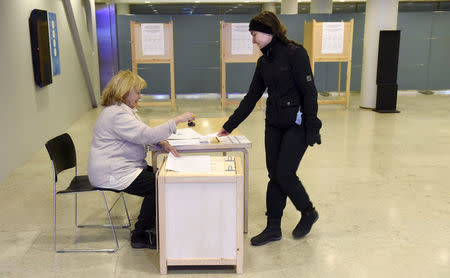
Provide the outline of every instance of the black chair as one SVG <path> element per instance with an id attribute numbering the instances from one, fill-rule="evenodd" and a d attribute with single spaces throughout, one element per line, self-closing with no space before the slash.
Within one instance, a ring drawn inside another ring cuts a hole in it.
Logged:
<path id="1" fill-rule="evenodd" d="M 54 228 L 54 248 L 57 253 L 70 252 L 116 252 L 119 248 L 115 228 L 127 228 L 131 226 L 130 220 L 125 200 L 122 192 L 111 190 L 92 187 L 88 179 L 88 175 L 77 175 L 76 150 L 73 142 L 69 134 L 65 133 L 48 141 L 45 145 L 50 157 L 52 163 L 53 169 L 54 184 L 53 189 L 53 206 Z M 83 228 L 104 227 L 111 228 L 116 246 L 115 248 L 109 249 L 57 249 L 56 230 L 56 195 L 73 194 L 75 195 L 75 226 L 78 228 Z M 77 222 L 77 197 L 78 193 L 85 193 L 88 192 L 98 192 L 102 195 L 107 214 L 109 221 L 109 225 L 79 225 Z M 110 212 L 111 210 L 120 198 L 122 199 L 128 221 L 127 225 L 114 226 L 111 217 Z M 60 191 L 56 191 L 56 187 L 58 179 L 58 174 L 63 171 L 71 168 L 75 168 L 75 175 L 67 188 Z M 110 209 L 107 202 L 104 191 L 113 191 L 120 194 Z"/>

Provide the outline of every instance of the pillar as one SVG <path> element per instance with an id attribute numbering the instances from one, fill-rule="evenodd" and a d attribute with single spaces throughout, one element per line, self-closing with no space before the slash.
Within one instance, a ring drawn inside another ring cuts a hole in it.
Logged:
<path id="1" fill-rule="evenodd" d="M 366 10 L 364 36 L 362 69 L 360 107 L 365 108 L 375 108 L 376 104 L 376 95 L 377 89 L 376 80 L 378 57 L 379 34 L 380 30 L 397 30 L 398 0 L 368 0 L 366 3 Z"/>
<path id="2" fill-rule="evenodd" d="M 310 9 L 310 13 L 313 14 L 332 14 L 332 0 L 311 0 Z"/>
<path id="3" fill-rule="evenodd" d="M 297 0 L 281 0 L 281 14 L 298 14 L 298 5 Z"/>
<path id="4" fill-rule="evenodd" d="M 276 7 L 276 3 L 270 2 L 272 3 L 263 3 L 262 6 L 262 11 L 268 11 L 272 12 L 276 14 L 277 12 Z"/>

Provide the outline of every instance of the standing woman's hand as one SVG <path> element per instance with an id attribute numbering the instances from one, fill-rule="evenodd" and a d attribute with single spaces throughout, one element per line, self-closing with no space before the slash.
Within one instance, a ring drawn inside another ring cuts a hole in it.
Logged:
<path id="1" fill-rule="evenodd" d="M 178 157 L 180 156 L 178 152 L 175 147 L 171 146 L 169 142 L 166 140 L 159 142 L 158 144 L 164 151 L 168 153 L 172 153 L 174 156 Z"/>
<path id="2" fill-rule="evenodd" d="M 218 132 L 217 136 L 220 136 L 218 137 L 222 136 L 226 136 L 230 135 L 230 132 L 228 132 L 223 128 L 219 131 L 221 132 Z"/>
<path id="3" fill-rule="evenodd" d="M 309 130 L 307 130 L 306 133 L 306 142 L 309 146 L 313 146 L 316 142 L 319 146 L 321 143 L 321 137 L 319 131 Z"/>
<path id="4" fill-rule="evenodd" d="M 193 113 L 189 112 L 186 112 L 182 114 L 177 116 L 173 119 L 176 125 L 177 124 L 182 122 L 193 121 L 195 119 L 195 115 Z"/>

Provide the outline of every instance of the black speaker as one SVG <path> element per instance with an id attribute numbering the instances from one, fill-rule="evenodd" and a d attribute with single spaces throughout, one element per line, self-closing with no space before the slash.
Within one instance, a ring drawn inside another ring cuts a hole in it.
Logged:
<path id="1" fill-rule="evenodd" d="M 398 113 L 400 112 L 396 109 L 397 97 L 398 85 L 395 83 L 383 83 L 377 85 L 377 91 L 376 108 L 374 109 L 376 112 L 385 113 Z"/>
<path id="2" fill-rule="evenodd" d="M 52 83 L 52 71 L 49 40 L 49 33 L 48 24 L 47 11 L 35 9 L 31 13 L 29 19 L 30 36 L 32 56 L 33 67 L 35 83 L 39 86 L 42 87 Z"/>
<path id="3" fill-rule="evenodd" d="M 390 30 L 388 31 L 380 31 L 379 42 L 378 60 L 377 75 L 377 84 L 382 83 L 397 83 L 398 60 L 399 56 L 400 30 Z"/>
<path id="4" fill-rule="evenodd" d="M 400 30 L 389 30 L 385 31 L 380 31 L 378 56 L 377 77 L 376 81 L 377 85 L 377 98 L 375 111 L 383 113 L 396 113 L 400 112 L 396 108 L 398 87 L 397 82 L 398 62 L 399 54 L 400 34 Z"/>

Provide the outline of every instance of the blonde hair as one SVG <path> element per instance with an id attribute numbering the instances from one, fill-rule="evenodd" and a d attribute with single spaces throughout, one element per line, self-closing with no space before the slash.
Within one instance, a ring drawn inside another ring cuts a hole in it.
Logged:
<path id="1" fill-rule="evenodd" d="M 127 96 L 129 92 L 133 89 L 139 91 L 147 87 L 146 81 L 136 74 L 128 70 L 123 71 L 119 71 L 108 83 L 102 93 L 101 105 L 106 107 L 115 104 L 121 104 Z"/>

